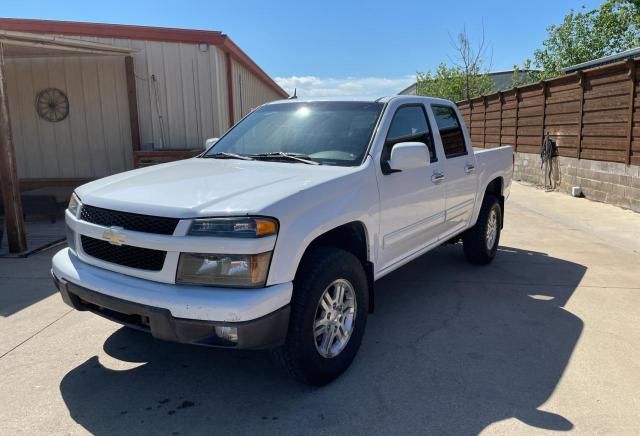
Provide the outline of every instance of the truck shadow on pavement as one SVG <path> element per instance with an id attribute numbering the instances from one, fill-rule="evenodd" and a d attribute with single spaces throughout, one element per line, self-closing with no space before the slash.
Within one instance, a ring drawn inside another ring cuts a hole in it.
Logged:
<path id="1" fill-rule="evenodd" d="M 369 433 L 476 434 L 493 423 L 512 417 L 537 428 L 562 431 L 574 428 L 569 417 L 562 417 L 562 410 L 541 410 L 560 380 L 583 329 L 583 321 L 563 308 L 587 271 L 584 266 L 538 253 L 503 246 L 494 262 L 485 268 L 467 265 L 458 246 L 442 246 L 376 283 L 376 312 L 370 316 L 363 344 L 353 366 L 340 378 L 324 388 L 313 388 L 294 382 L 272 364 L 267 353 L 203 349 L 158 341 L 143 333 L 123 328 L 112 334 L 103 345 L 106 356 L 95 356 L 68 372 L 59 387 L 72 418 L 92 434 L 125 434 L 282 433 Z"/>

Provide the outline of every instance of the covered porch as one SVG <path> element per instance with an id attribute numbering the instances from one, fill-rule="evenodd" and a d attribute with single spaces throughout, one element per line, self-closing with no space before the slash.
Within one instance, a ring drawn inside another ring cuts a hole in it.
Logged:
<path id="1" fill-rule="evenodd" d="M 0 253 L 23 254 L 64 238 L 63 209 L 69 195 L 75 187 L 93 179 L 133 168 L 136 154 L 140 148 L 135 79 L 131 49 L 78 39 L 24 32 L 0 31 L 0 182 L 2 193 L 0 229 L 7 228 L 1 241 Z"/>

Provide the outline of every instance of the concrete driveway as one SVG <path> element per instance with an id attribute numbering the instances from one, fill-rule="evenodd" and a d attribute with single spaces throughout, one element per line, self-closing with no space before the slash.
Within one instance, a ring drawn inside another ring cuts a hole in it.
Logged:
<path id="1" fill-rule="evenodd" d="M 582 434 L 639 434 L 640 425 L 640 215 L 609 206 L 516 184 L 507 206 L 506 223 L 497 259 L 489 267 L 475 267 L 465 263 L 460 247 L 445 245 L 377 282 L 376 311 L 371 317 L 360 353 L 347 373 L 330 385 L 316 390 L 292 381 L 272 364 L 267 354 L 203 349 L 161 342 L 89 314 L 70 311 L 55 293 L 47 275 L 52 250 L 24 260 L 0 260 L 0 434 L 167 434 L 171 435 L 244 433 L 301 434 L 533 434 L 564 430 Z"/>

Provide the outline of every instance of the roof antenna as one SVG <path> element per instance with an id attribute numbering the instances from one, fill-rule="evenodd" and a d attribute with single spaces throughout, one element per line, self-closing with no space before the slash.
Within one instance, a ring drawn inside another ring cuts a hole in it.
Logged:
<path id="1" fill-rule="evenodd" d="M 295 99 L 299 98 L 297 96 L 297 88 L 294 88 L 294 91 L 293 95 L 288 98 L 289 99 Z"/>

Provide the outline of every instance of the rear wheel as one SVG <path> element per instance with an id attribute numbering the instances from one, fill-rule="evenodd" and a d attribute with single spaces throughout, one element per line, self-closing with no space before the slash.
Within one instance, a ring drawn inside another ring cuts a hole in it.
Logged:
<path id="1" fill-rule="evenodd" d="M 502 224 L 502 211 L 500 203 L 496 197 L 492 195 L 488 195 L 484 199 L 476 224 L 470 229 L 466 231 L 463 237 L 463 246 L 465 257 L 472 263 L 480 265 L 484 265 L 490 263 L 495 256 L 498 248 Z"/>
<path id="2" fill-rule="evenodd" d="M 324 385 L 342 374 L 350 365 L 358 350 L 364 333 L 368 311 L 368 291 L 366 274 L 360 261 L 352 254 L 343 250 L 323 247 L 316 249 L 306 256 L 295 279 L 288 336 L 284 346 L 275 351 L 276 359 L 296 378 L 312 385 Z"/>

